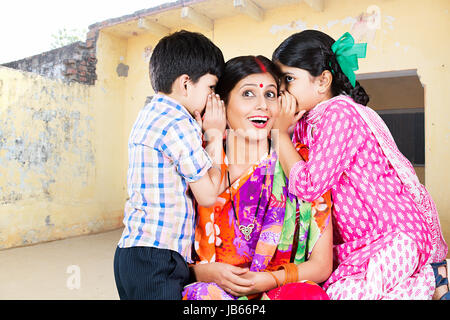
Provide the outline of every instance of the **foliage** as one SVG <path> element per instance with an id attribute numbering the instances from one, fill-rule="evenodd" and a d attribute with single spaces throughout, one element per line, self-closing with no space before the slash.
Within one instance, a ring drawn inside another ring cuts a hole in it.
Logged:
<path id="1" fill-rule="evenodd" d="M 68 30 L 65 28 L 61 29 L 60 29 L 55 33 L 51 35 L 52 37 L 51 48 L 54 49 L 71 44 L 71 43 L 79 41 L 85 41 L 87 30 L 85 29 L 72 29 Z"/>

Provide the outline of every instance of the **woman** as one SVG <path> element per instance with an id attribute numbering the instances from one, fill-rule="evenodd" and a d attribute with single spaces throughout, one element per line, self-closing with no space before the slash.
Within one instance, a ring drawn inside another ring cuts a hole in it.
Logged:
<path id="1" fill-rule="evenodd" d="M 332 268 L 332 224 L 330 223 L 331 201 L 329 193 L 310 203 L 299 201 L 286 191 L 288 184 L 277 158 L 277 153 L 270 148 L 269 134 L 278 111 L 279 70 L 270 60 L 262 56 L 242 56 L 227 61 L 224 73 L 217 85 L 216 91 L 225 102 L 229 128 L 225 145 L 222 184 L 223 191 L 212 208 L 199 207 L 195 243 L 195 250 L 198 263 L 190 267 L 197 282 L 185 287 L 182 298 L 192 300 L 215 299 L 235 300 L 239 297 L 273 299 L 329 299 L 324 291 L 316 284 L 327 280 Z M 297 148 L 303 158 L 307 159 L 307 148 L 299 144 Z"/>

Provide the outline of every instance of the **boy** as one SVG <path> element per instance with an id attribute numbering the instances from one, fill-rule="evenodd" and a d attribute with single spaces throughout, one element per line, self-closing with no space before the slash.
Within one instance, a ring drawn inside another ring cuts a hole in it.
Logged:
<path id="1" fill-rule="evenodd" d="M 128 145 L 129 165 L 127 177 L 129 198 L 125 204 L 124 221 L 125 227 L 114 256 L 114 270 L 116 285 L 121 299 L 149 299 L 170 300 L 181 299 L 181 293 L 190 276 L 186 261 L 191 263 L 191 251 L 194 235 L 194 209 L 191 197 L 187 192 L 189 188 L 200 205 L 211 206 L 215 203 L 221 178 L 220 166 L 222 137 L 226 124 L 223 102 L 212 93 L 224 66 L 224 58 L 219 48 L 203 35 L 182 30 L 161 39 L 155 48 L 150 61 L 150 74 L 152 87 L 157 94 L 140 112 L 131 132 Z M 209 155 L 202 146 L 202 125 L 207 135 Z M 203 122 L 199 115 L 206 109 Z"/>

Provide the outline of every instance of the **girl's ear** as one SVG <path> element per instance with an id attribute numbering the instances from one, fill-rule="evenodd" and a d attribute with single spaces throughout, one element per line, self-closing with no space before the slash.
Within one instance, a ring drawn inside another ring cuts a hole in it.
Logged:
<path id="1" fill-rule="evenodd" d="M 325 94 L 330 90 L 332 82 L 333 77 L 330 71 L 325 69 L 319 77 L 319 85 L 318 90 L 319 94 Z"/>

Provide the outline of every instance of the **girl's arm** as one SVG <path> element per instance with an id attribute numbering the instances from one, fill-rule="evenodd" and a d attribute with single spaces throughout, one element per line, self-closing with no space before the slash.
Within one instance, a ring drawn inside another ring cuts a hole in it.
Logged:
<path id="1" fill-rule="evenodd" d="M 279 155 L 279 160 L 285 174 L 290 180 L 289 174 L 294 166 L 299 162 L 304 162 L 304 161 L 298 152 L 293 144 L 290 136 L 288 132 L 281 132 L 280 130 L 276 144 L 277 150 L 280 150 Z"/>
<path id="2" fill-rule="evenodd" d="M 274 134 L 272 136 L 275 149 L 279 157 L 279 160 L 285 174 L 288 178 L 291 170 L 295 164 L 303 160 L 293 144 L 289 132 L 289 128 L 299 121 L 306 111 L 305 109 L 295 114 L 297 106 L 295 98 L 287 92 L 282 92 L 278 99 L 279 109 L 279 113 L 273 125 Z"/>
<path id="3" fill-rule="evenodd" d="M 280 162 L 285 172 L 289 177 L 289 192 L 306 201 L 312 201 L 318 198 L 336 184 L 345 170 L 349 167 L 350 163 L 365 139 L 361 130 L 362 125 L 358 114 L 350 105 L 334 104 L 329 106 L 322 117 L 322 121 L 316 125 L 314 143 L 309 146 L 309 161 L 304 163 L 296 152 L 287 132 L 286 124 L 280 125 L 280 129 L 277 146 L 281 151 L 279 155 Z M 280 118 L 277 122 L 286 121 L 293 118 L 295 108 L 287 104 L 281 107 Z"/>

